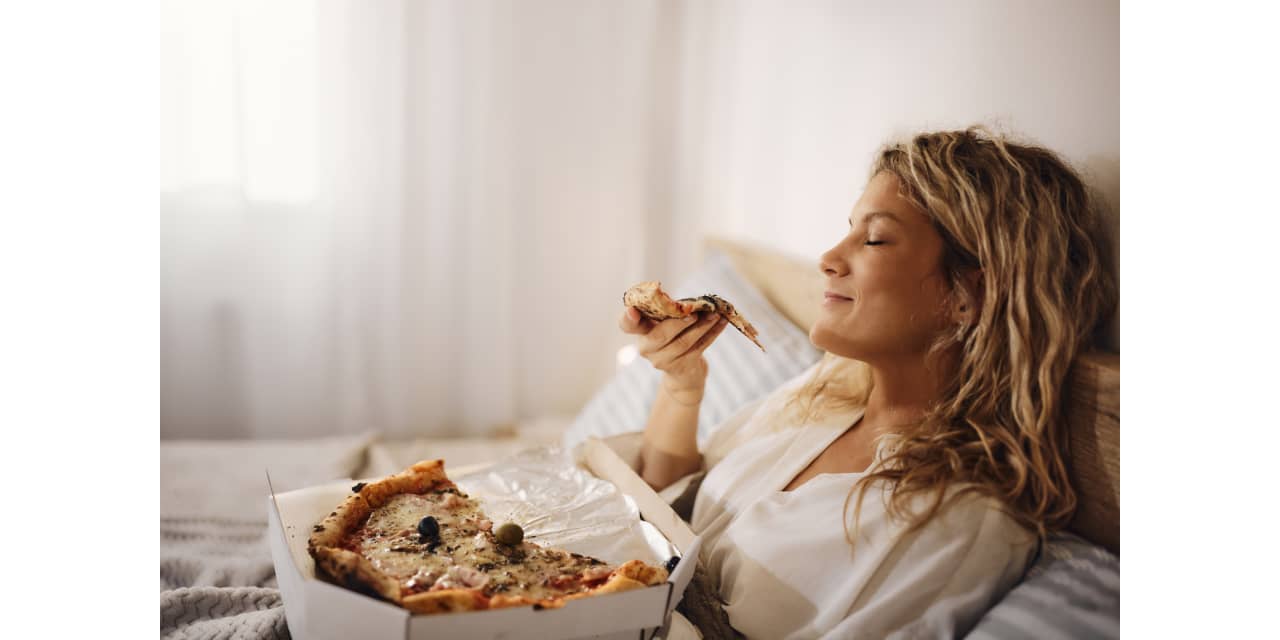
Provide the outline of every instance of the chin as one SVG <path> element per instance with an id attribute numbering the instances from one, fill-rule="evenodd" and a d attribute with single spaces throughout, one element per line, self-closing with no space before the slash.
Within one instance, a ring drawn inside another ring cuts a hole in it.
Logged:
<path id="1" fill-rule="evenodd" d="M 820 319 L 810 328 L 809 337 L 812 344 L 817 348 L 836 356 L 869 363 L 876 358 L 876 354 L 881 351 L 873 340 L 869 343 L 866 336 L 856 337 L 840 332 L 826 325 Z"/>
<path id="2" fill-rule="evenodd" d="M 851 346 L 847 341 L 827 328 L 819 321 L 812 326 L 809 334 L 809 338 L 812 344 L 819 349 L 842 357 L 857 358 L 849 352 Z"/>

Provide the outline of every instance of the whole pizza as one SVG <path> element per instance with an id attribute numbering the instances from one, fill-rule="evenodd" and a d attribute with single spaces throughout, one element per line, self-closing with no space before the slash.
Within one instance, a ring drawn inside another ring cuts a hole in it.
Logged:
<path id="1" fill-rule="evenodd" d="M 321 579 L 391 602 L 417 613 L 428 614 L 519 606 L 558 607 L 573 599 L 661 584 L 667 580 L 669 569 L 634 560 L 614 566 L 592 557 L 544 547 L 523 539 L 523 531 L 514 522 L 494 526 L 475 501 L 446 477 L 443 460 L 428 460 L 376 482 L 355 484 L 350 495 L 314 528 L 307 545 Z"/>

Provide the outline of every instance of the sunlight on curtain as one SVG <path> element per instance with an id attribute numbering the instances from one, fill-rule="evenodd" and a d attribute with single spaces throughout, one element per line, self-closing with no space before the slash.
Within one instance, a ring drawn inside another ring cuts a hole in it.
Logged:
<path id="1" fill-rule="evenodd" d="M 162 190 L 171 192 L 202 185 L 241 185 L 248 199 L 292 203 L 312 202 L 316 194 L 315 167 L 317 112 L 316 11 L 311 1 L 281 0 L 267 3 L 190 1 L 163 4 L 166 15 L 161 62 L 166 91 L 161 95 L 164 155 Z"/>
<path id="2" fill-rule="evenodd" d="M 611 368 L 622 343 L 613 306 L 582 301 L 613 300 L 632 282 L 663 273 L 672 207 L 667 123 L 655 106 L 671 83 L 673 34 L 661 28 L 671 12 L 643 3 L 384 2 L 197 2 L 165 3 L 163 46 L 162 341 L 162 437 L 298 437 L 376 430 L 395 436 L 483 432 L 525 417 L 573 413 Z"/>

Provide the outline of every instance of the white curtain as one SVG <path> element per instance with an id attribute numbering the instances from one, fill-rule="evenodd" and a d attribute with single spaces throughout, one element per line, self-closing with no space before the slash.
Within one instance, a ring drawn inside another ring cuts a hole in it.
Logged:
<path id="1" fill-rule="evenodd" d="M 162 438 L 302 437 L 376 430 L 394 436 L 483 433 L 524 417 L 575 411 L 612 366 L 612 352 L 625 341 L 615 328 L 616 307 L 606 304 L 639 278 L 679 274 L 692 258 L 694 237 L 670 242 L 676 222 L 697 228 L 681 206 L 673 127 L 681 107 L 680 30 L 674 5 L 636 2 L 251 1 L 190 0 L 163 3 L 162 72 Z"/>

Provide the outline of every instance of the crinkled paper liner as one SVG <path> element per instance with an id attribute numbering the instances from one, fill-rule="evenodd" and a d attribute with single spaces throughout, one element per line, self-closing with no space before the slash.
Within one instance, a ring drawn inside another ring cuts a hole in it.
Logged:
<path id="1" fill-rule="evenodd" d="M 524 530 L 525 539 L 545 547 L 553 547 L 594 557 L 614 565 L 637 559 L 660 566 L 679 552 L 653 525 L 642 520 L 636 503 L 609 482 L 595 477 L 575 464 L 570 452 L 556 446 L 547 446 L 518 452 L 486 469 L 451 479 L 465 492 L 477 500 L 496 528 L 506 522 L 514 522 Z"/>

